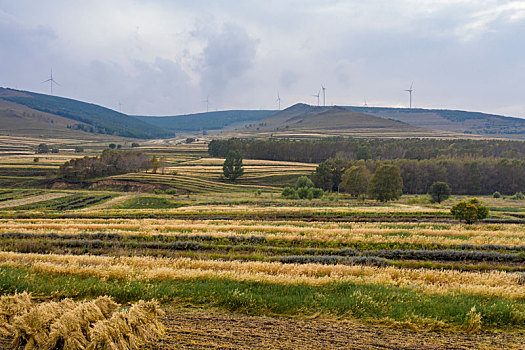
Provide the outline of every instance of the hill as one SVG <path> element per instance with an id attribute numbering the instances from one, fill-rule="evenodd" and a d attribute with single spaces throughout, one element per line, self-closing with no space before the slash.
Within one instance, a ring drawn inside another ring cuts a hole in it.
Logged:
<path id="1" fill-rule="evenodd" d="M 411 125 L 435 130 L 452 131 L 463 133 L 512 138 L 525 138 L 525 119 L 509 117 L 498 115 L 475 112 L 456 110 L 424 109 L 416 108 L 411 109 L 405 108 L 363 107 L 348 106 L 347 109 L 380 117 L 393 119 L 407 123 Z"/>
<path id="2" fill-rule="evenodd" d="M 246 125 L 241 129 L 235 130 L 242 134 L 266 134 L 270 132 L 272 136 L 291 137 L 308 137 L 324 135 L 373 136 L 398 137 L 411 137 L 424 136 L 429 137 L 446 135 L 441 132 L 436 132 L 407 124 L 403 122 L 358 112 L 342 107 L 319 107 L 302 104 L 297 104 L 280 112 L 262 119 L 253 124 Z"/>
<path id="3" fill-rule="evenodd" d="M 125 137 L 140 138 L 155 138 L 172 137 L 173 133 L 130 116 L 97 105 L 66 98 L 4 88 L 0 88 L 0 109 L 1 131 L 24 135 L 38 133 L 48 133 L 49 124 L 56 124 L 55 129 L 63 131 L 64 126 L 68 129 L 100 134 L 116 135 Z"/>
<path id="4" fill-rule="evenodd" d="M 237 123 L 249 122 L 256 121 L 276 113 L 276 111 L 270 110 L 231 110 L 227 111 L 218 111 L 183 115 L 173 116 L 154 117 L 148 116 L 134 116 L 138 119 L 148 123 L 168 130 L 177 131 L 196 131 L 221 129 L 230 125 Z"/>

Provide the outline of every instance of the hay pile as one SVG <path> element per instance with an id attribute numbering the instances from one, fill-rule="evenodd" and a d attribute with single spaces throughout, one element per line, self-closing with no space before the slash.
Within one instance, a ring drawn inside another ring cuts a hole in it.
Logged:
<path id="1" fill-rule="evenodd" d="M 129 310 L 123 309 L 119 310 L 120 305 L 116 303 L 109 297 L 100 297 L 93 301 L 75 302 L 70 299 L 65 299 L 59 302 L 47 302 L 39 304 L 32 303 L 30 295 L 24 293 L 0 298 L 0 331 L 2 335 L 13 335 L 12 348 L 30 350 L 42 350 L 65 349 L 77 350 L 120 349 L 136 349 L 161 335 L 165 329 L 157 318 L 163 313 L 157 301 L 146 302 L 142 301 L 132 305 Z"/>

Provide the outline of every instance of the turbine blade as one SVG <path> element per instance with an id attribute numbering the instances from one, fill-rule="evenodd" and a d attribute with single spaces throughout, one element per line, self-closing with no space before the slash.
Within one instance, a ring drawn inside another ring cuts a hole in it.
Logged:
<path id="1" fill-rule="evenodd" d="M 51 79 L 48 79 L 42 82 L 40 83 L 45 83 L 51 81 Z"/>

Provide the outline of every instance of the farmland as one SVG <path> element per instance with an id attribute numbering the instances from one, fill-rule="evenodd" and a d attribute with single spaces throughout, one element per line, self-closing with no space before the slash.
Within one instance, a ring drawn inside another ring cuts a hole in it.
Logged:
<path id="1" fill-rule="evenodd" d="M 293 348 L 302 341 L 305 348 L 329 347 L 410 348 L 523 348 L 525 327 L 525 201 L 507 196 L 503 198 L 481 197 L 492 211 L 486 220 L 469 226 L 452 218 L 449 207 L 466 196 L 454 196 L 439 204 L 430 202 L 425 195 L 407 195 L 387 203 L 352 198 L 342 193 L 330 193 L 314 200 L 282 199 L 281 188 L 293 185 L 298 176 L 312 174 L 316 164 L 280 161 L 244 160 L 245 174 L 236 184 L 221 179 L 223 159 L 208 157 L 205 143 L 178 144 L 147 141 L 139 149 L 162 158 L 162 165 L 155 174 L 151 170 L 92 179 L 76 184 L 50 180 L 64 161 L 86 155 L 96 155 L 102 145 L 93 145 L 80 155 L 71 151 L 43 155 L 36 164 L 31 153 L 16 157 L 14 148 L 0 158 L 0 177 L 3 183 L 0 193 L 0 288 L 5 295 L 25 291 L 42 300 L 90 300 L 109 295 L 117 304 L 130 305 L 142 300 L 158 300 L 166 313 L 161 319 L 167 331 L 150 346 L 154 348 L 200 348 L 205 344 L 212 349 L 238 343 L 240 348 L 279 347 L 272 337 L 279 333 L 280 348 Z M 299 343 L 292 344 L 294 331 L 301 334 Z M 199 334 L 200 323 L 207 331 Z"/>

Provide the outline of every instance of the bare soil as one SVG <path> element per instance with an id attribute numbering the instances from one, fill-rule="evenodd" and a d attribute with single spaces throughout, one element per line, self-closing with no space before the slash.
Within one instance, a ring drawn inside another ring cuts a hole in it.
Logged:
<path id="1" fill-rule="evenodd" d="M 239 315 L 220 311 L 213 311 L 198 309 L 173 309 L 168 310 L 162 321 L 168 329 L 164 338 L 151 345 L 150 349 L 316 349 L 464 349 L 525 349 L 525 334 L 507 333 L 480 333 L 474 334 L 439 332 L 419 332 L 358 323 L 353 321 L 303 320 L 283 318 Z"/>

